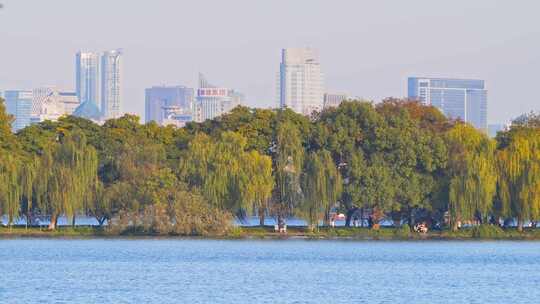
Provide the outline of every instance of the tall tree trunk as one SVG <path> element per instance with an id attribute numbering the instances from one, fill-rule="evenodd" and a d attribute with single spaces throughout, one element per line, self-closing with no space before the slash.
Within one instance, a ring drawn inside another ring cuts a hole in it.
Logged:
<path id="1" fill-rule="evenodd" d="M 409 207 L 407 209 L 407 221 L 410 228 L 413 229 L 414 227 L 414 225 L 412 217 L 412 209 L 413 208 Z"/>
<path id="2" fill-rule="evenodd" d="M 517 222 L 517 229 L 519 232 L 523 232 L 523 219 L 520 217 L 518 217 Z"/>
<path id="3" fill-rule="evenodd" d="M 57 226 L 57 224 L 58 216 L 56 214 L 52 214 L 51 217 L 50 223 L 48 227 L 49 230 L 55 230 Z"/>
<path id="4" fill-rule="evenodd" d="M 280 229 L 284 228 L 284 221 L 283 216 L 281 212 L 279 212 L 278 215 L 278 229 Z"/>
<path id="5" fill-rule="evenodd" d="M 258 211 L 259 219 L 259 226 L 263 227 L 265 224 L 265 209 L 264 207 L 260 207 Z"/>
<path id="6" fill-rule="evenodd" d="M 456 219 L 454 220 L 452 220 L 451 223 L 452 231 L 454 232 L 458 231 L 458 220 Z"/>
<path id="7" fill-rule="evenodd" d="M 346 213 L 346 218 L 345 225 L 346 227 L 350 227 L 351 220 L 353 215 L 358 209 L 358 208 L 354 207 L 356 208 L 348 209 Z"/>
<path id="8" fill-rule="evenodd" d="M 330 210 L 328 209 L 325 210 L 325 211 L 323 223 L 323 226 L 327 226 L 326 227 L 330 226 L 330 218 L 329 214 Z"/>

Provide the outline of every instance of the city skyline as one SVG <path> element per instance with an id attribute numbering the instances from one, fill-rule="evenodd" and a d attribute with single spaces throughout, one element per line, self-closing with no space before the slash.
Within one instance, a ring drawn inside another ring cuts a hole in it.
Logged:
<path id="1" fill-rule="evenodd" d="M 121 1 L 97 1 L 92 5 L 63 1 L 29 4 L 22 1 L 6 1 L 0 16 L 0 26 L 11 29 L 9 33 L 0 33 L 5 48 L 0 63 L 4 70 L 0 74 L 0 90 L 34 88 L 53 83 L 59 87 L 71 90 L 75 87 L 71 74 L 73 54 L 79 49 L 98 50 L 116 46 L 129 50 L 125 54 L 124 102 L 129 104 L 125 111 L 144 117 L 144 89 L 156 84 L 182 84 L 195 88 L 197 72 L 202 71 L 225 87 L 233 87 L 246 94 L 248 106 L 277 107 L 275 81 L 281 48 L 310 46 L 318 49 L 323 65 L 327 90 L 333 92 L 343 92 L 377 102 L 386 97 L 407 97 L 406 78 L 412 76 L 484 79 L 490 86 L 488 123 L 506 122 L 522 113 L 540 108 L 534 89 L 539 80 L 536 71 L 540 70 L 538 31 L 539 23 L 533 16 L 540 4 L 533 1 L 525 1 L 519 6 L 497 1 L 461 1 L 450 3 L 428 4 L 410 0 L 406 4 L 384 1 L 376 3 L 360 1 L 345 1 L 338 5 L 321 1 L 309 1 L 314 13 L 300 14 L 307 1 L 287 2 L 287 12 L 282 11 L 279 22 L 265 12 L 277 12 L 279 5 L 267 3 L 254 4 L 243 1 L 231 1 L 226 4 L 213 1 L 177 3 L 158 1 L 151 5 Z M 180 19 L 172 18 L 180 6 L 191 11 L 201 11 L 210 4 L 216 9 L 204 12 L 211 18 L 220 10 L 232 17 L 230 21 L 217 27 L 210 23 L 185 32 L 179 42 L 167 40 L 179 28 L 187 27 L 198 20 L 197 14 Z M 100 22 L 89 22 L 105 3 L 111 6 L 110 12 L 100 17 Z M 138 22 L 142 13 L 151 20 L 164 20 L 164 23 Z M 421 30 L 432 40 L 428 44 L 423 36 L 415 33 Z M 112 27 L 120 15 L 123 21 L 122 26 Z M 70 10 L 70 15 L 60 15 L 60 7 Z M 37 20 L 31 24 L 21 22 L 26 18 Z M 35 48 L 36 41 L 41 41 L 38 53 Z M 249 14 L 239 14 L 238 7 Z M 429 16 L 422 15 L 421 11 L 430 12 Z M 513 22 L 499 22 L 509 18 Z"/>
<path id="2" fill-rule="evenodd" d="M 76 91 L 74 95 L 76 102 L 69 100 L 70 92 L 59 92 L 55 86 L 33 88 L 30 92 L 33 96 L 29 114 L 13 105 L 18 103 L 19 99 L 14 92 L 24 92 L 24 90 L 7 90 L 10 104 L 8 111 L 17 118 L 13 128 L 17 130 L 26 125 L 46 120 L 56 120 L 62 115 L 71 114 L 102 122 L 108 119 L 117 118 L 127 112 L 121 110 L 122 87 L 121 82 L 121 57 L 123 53 L 121 49 L 100 52 L 76 52 Z M 145 89 L 145 109 L 140 117 L 146 122 L 154 121 L 161 125 L 171 124 L 181 127 L 191 121 L 201 122 L 225 114 L 238 105 L 245 105 L 245 96 L 233 89 L 215 86 L 209 82 L 203 74 L 199 72 L 197 95 L 194 89 L 181 85 L 158 85 Z M 280 67 L 277 84 L 279 108 L 289 108 L 300 114 L 309 115 L 314 111 L 320 111 L 325 108 L 338 106 L 342 101 L 350 99 L 363 100 L 350 94 L 330 92 L 324 87 L 324 79 L 317 49 L 305 47 L 282 49 Z M 448 78 L 408 77 L 406 98 L 434 106 L 449 118 L 460 119 L 471 124 L 477 128 L 488 132 L 488 106 L 487 93 L 484 80 Z M 504 125 L 507 121 L 489 125 Z M 20 100 L 24 110 L 25 100 Z M 25 118 L 29 122 L 20 124 Z M 24 117 L 19 120 L 18 115 Z"/>

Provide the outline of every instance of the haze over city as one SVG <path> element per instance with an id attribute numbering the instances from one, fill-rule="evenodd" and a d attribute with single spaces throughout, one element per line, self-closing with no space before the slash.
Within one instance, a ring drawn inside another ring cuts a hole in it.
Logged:
<path id="1" fill-rule="evenodd" d="M 411 1 L 197 1 L 66 1 L 4 0 L 0 16 L 0 39 L 3 45 L 0 60 L 0 89 L 28 89 L 53 84 L 63 89 L 74 90 L 74 54 L 80 50 L 97 51 L 119 48 L 124 50 L 122 111 L 144 116 L 144 89 L 158 84 L 196 86 L 198 73 L 202 72 L 214 83 L 236 89 L 245 94 L 247 105 L 257 107 L 277 107 L 277 77 L 282 47 L 312 47 L 319 50 L 326 91 L 341 92 L 377 101 L 385 97 L 403 97 L 407 95 L 407 76 L 470 78 L 485 80 L 488 93 L 488 123 L 504 122 L 523 113 L 540 108 L 536 89 L 539 83 L 540 57 L 540 22 L 536 16 L 540 6 L 537 1 L 520 1 L 519 5 L 508 1 L 459 1 L 443 2 Z"/>
<path id="2" fill-rule="evenodd" d="M 202 303 L 537 303 L 540 298 L 540 143 L 540 0 L 74 0 L 0 0 L 0 303 Z"/>

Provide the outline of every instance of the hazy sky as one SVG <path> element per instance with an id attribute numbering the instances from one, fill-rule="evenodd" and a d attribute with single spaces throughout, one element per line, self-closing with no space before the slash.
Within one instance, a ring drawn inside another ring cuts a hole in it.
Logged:
<path id="1" fill-rule="evenodd" d="M 540 0 L 459 0 L 445 1 L 423 0 L 353 0 L 349 1 L 329 0 L 193 0 L 147 0 L 0 0 L 4 7 L 0 12 L 0 90 L 52 85 L 73 90 L 75 85 L 74 67 L 75 53 L 79 50 L 124 49 L 124 87 L 123 110 L 143 115 L 144 106 L 144 88 L 161 84 L 181 84 L 195 87 L 198 72 L 203 72 L 212 83 L 237 89 L 246 94 L 249 105 L 263 107 L 276 106 L 276 80 L 281 48 L 310 46 L 319 49 L 327 91 L 345 92 L 377 101 L 384 97 L 406 97 L 406 80 L 408 76 L 480 78 L 487 81 L 490 123 L 504 121 L 524 112 L 540 109 Z"/>

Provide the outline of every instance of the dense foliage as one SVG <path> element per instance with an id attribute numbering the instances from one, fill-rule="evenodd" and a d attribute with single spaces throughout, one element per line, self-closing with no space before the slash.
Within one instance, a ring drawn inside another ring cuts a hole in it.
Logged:
<path id="1" fill-rule="evenodd" d="M 88 120 L 71 116 L 30 126 L 13 135 L 10 130 L 11 119 L 0 101 L 0 212 L 11 225 L 17 217 L 25 217 L 30 225 L 37 216 L 49 216 L 54 230 L 58 216 L 64 215 L 75 221 L 77 215 L 93 215 L 101 224 L 108 220 L 110 229 L 184 235 L 226 233 L 232 216 L 242 219 L 248 215 L 258 214 L 263 224 L 265 215 L 276 216 L 280 223 L 291 215 L 303 217 L 315 230 L 321 222 L 328 225 L 334 212 L 347 214 L 347 226 L 356 218 L 367 218 L 370 226 L 376 226 L 383 218 L 412 225 L 420 221 L 457 228 L 463 223 L 486 223 L 495 219 L 515 218 L 520 227 L 528 220 L 536 222 L 540 217 L 540 120 L 537 114 L 527 114 L 517 119 L 508 131 L 500 132 L 495 140 L 466 124 L 446 119 L 437 109 L 406 100 L 389 99 L 377 104 L 360 101 L 350 101 L 307 117 L 285 110 L 254 109 L 239 107 L 224 116 L 201 123 L 190 123 L 185 128 L 161 127 L 154 123 L 140 124 L 138 117 L 130 115 L 107 121 L 102 127 Z"/>

